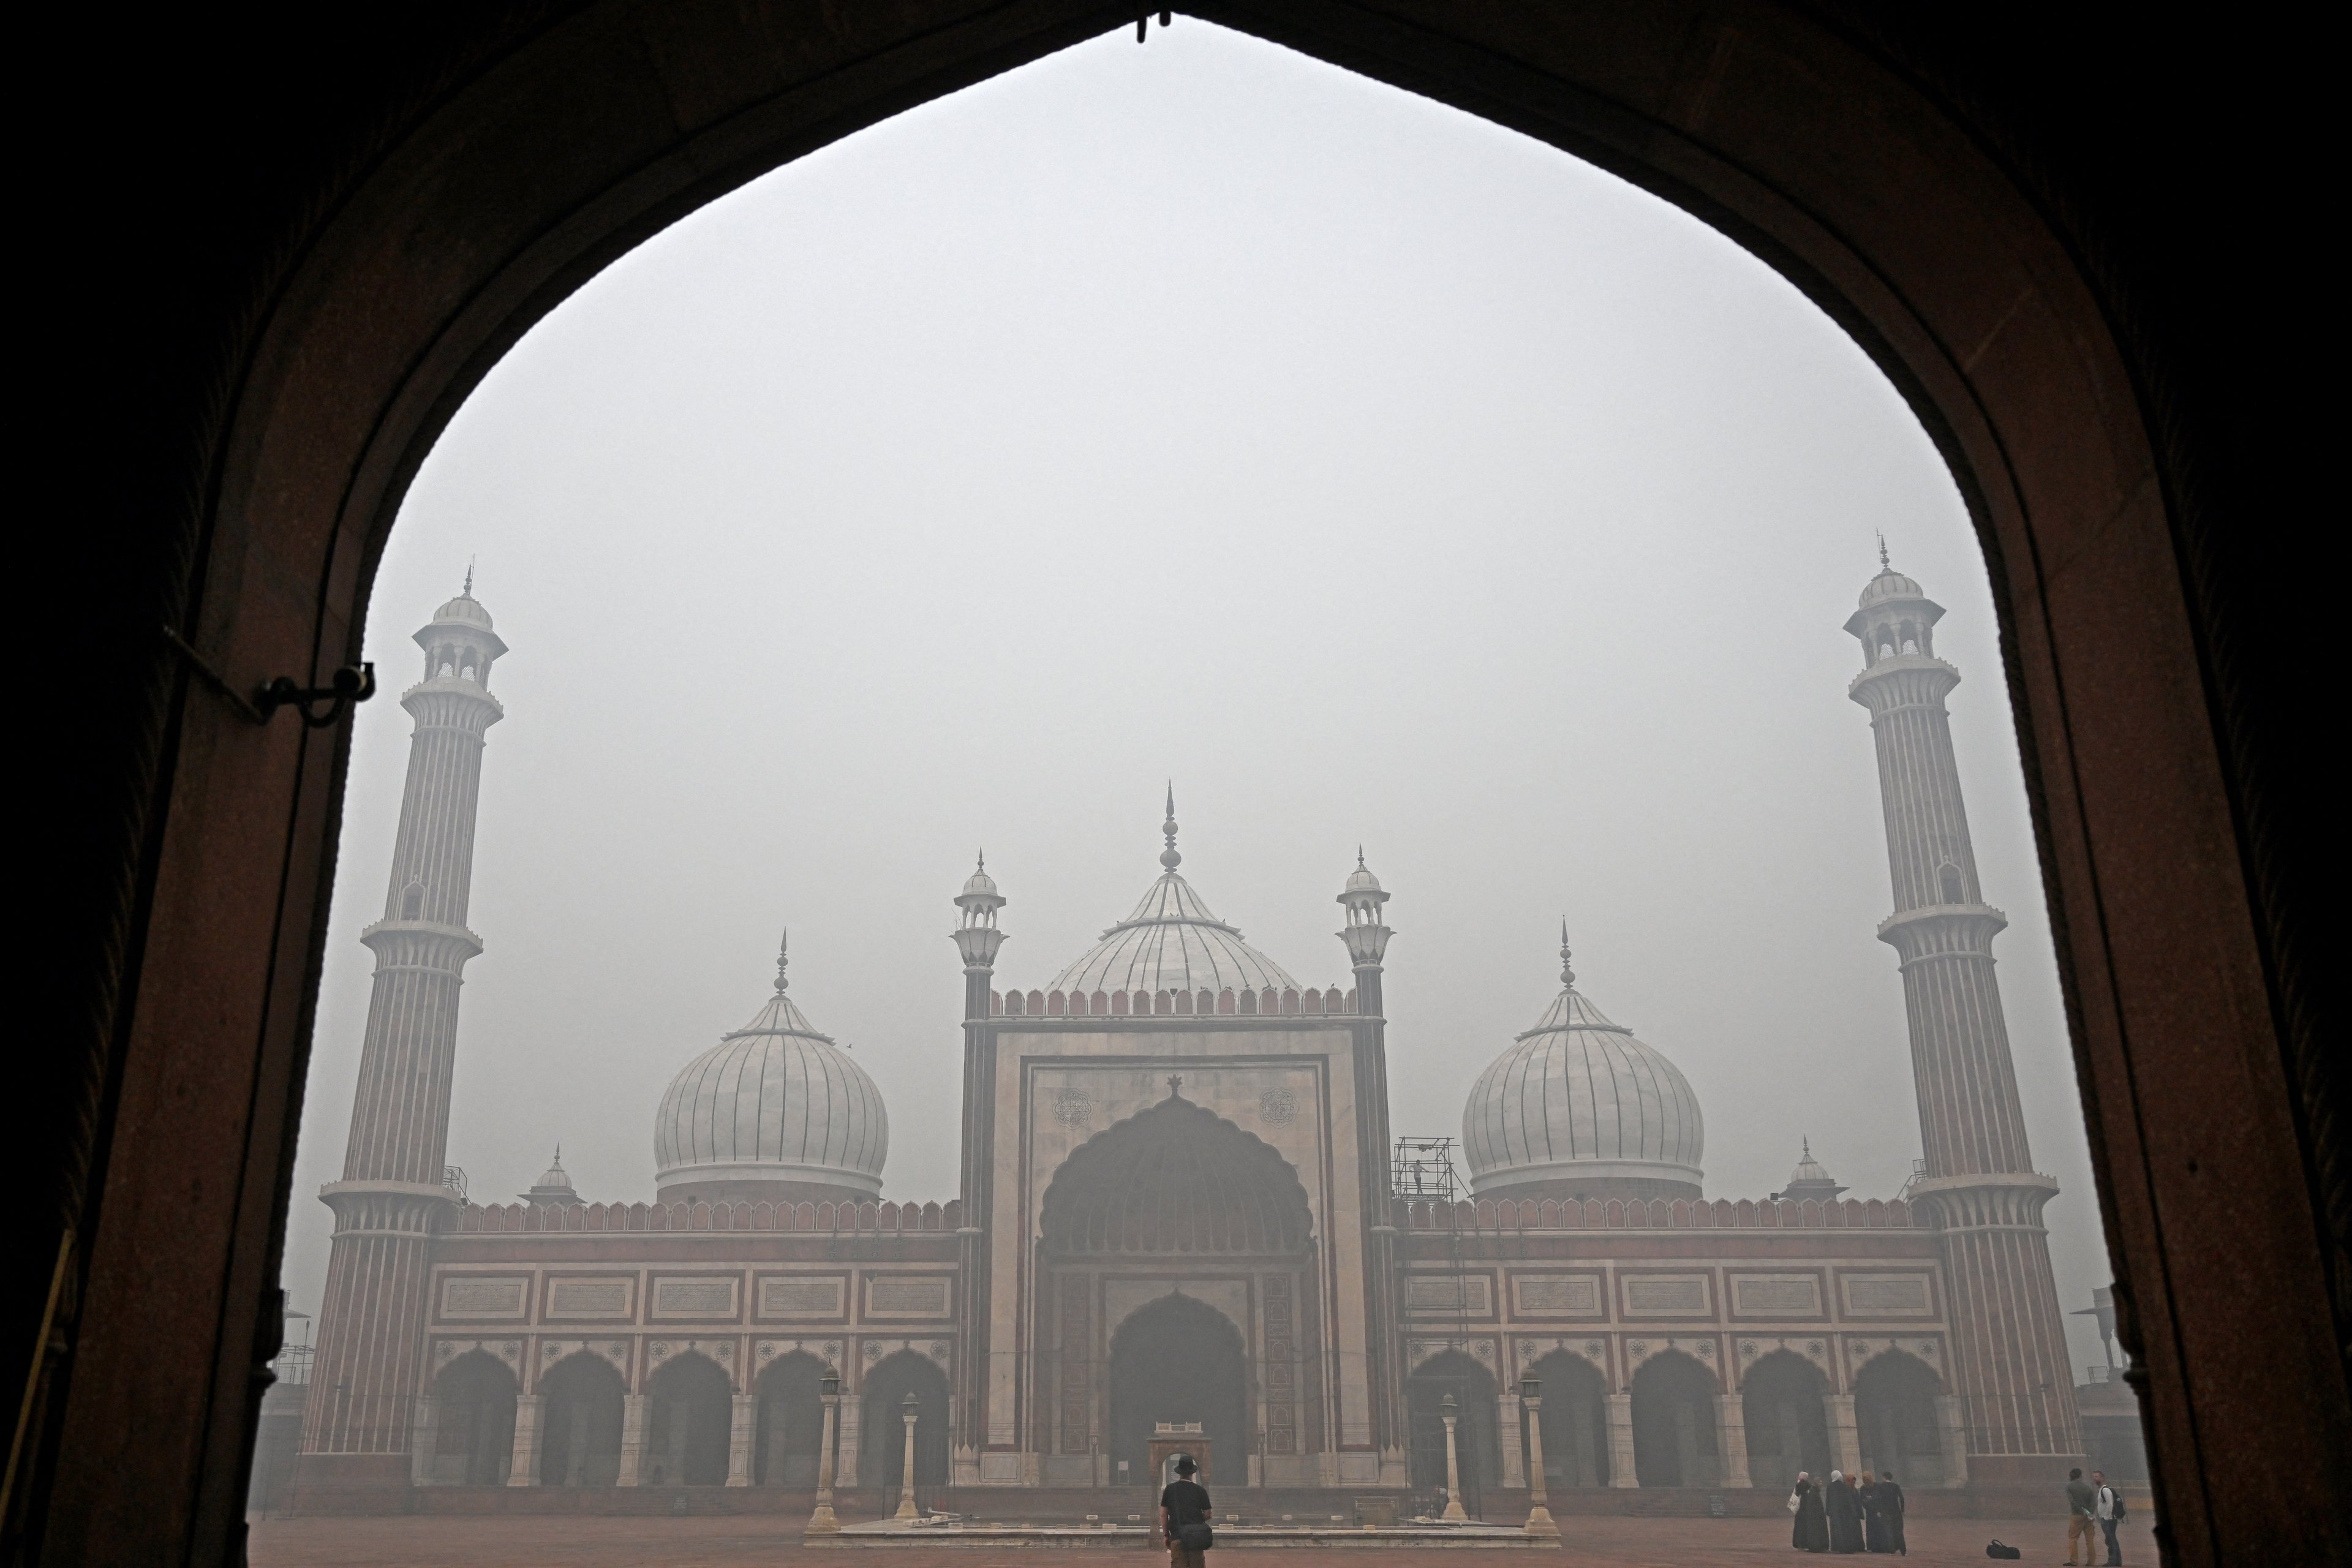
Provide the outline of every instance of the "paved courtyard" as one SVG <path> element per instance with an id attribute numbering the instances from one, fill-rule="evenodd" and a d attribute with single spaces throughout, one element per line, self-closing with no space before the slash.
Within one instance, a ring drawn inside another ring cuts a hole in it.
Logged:
<path id="1" fill-rule="evenodd" d="M 688 1517 L 413 1517 L 271 1520 L 253 1523 L 249 1557 L 254 1568 L 733 1568 L 781 1563 L 845 1568 L 1026 1568 L 1040 1561 L 1076 1567 L 1089 1561 L 1145 1561 L 1134 1551 L 1045 1552 L 1033 1548 L 874 1549 L 851 1552 L 803 1550 L 796 1521 L 776 1516 Z M 1559 1554 L 1326 1549 L 1226 1552 L 1214 1559 L 1232 1568 L 1260 1561 L 1285 1568 L 1463 1568 L 1476 1563 L 1567 1563 L 1596 1568 L 1687 1568 L 1693 1564 L 1788 1563 L 1797 1560 L 1783 1521 L 1599 1517 L 1565 1520 L 1570 1540 Z M 2025 1522 L 1962 1519 L 1915 1520 L 1908 1562 L 1927 1568 L 1984 1563 L 1984 1545 L 1993 1537 L 2025 1547 L 2024 1563 L 2058 1564 L 2064 1557 L 2063 1520 Z M 2126 1525 L 2125 1560 L 2144 1565 L 2157 1560 L 2143 1520 Z"/>

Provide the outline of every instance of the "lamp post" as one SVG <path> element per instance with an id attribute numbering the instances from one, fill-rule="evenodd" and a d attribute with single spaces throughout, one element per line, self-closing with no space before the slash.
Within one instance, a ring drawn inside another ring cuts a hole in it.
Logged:
<path id="1" fill-rule="evenodd" d="M 1528 1535 L 1558 1541 L 1560 1532 L 1547 1506 L 1547 1492 L 1539 1415 L 1539 1380 L 1531 1375 L 1522 1377 L 1519 1386 L 1521 1406 L 1526 1413 L 1529 1452 L 1530 1509 L 1524 1529 Z"/>
<path id="2" fill-rule="evenodd" d="M 1460 1483 L 1456 1436 L 1458 1406 L 1453 1394 L 1447 1393 L 1442 1401 L 1441 1413 L 1445 1435 L 1447 1487 L 1448 1500 L 1443 1517 L 1448 1522 L 1467 1521 L 1468 1516 L 1460 1500 Z"/>
<path id="3" fill-rule="evenodd" d="M 900 1521 L 914 1521 L 919 1517 L 915 1499 L 915 1431 L 919 1410 L 919 1402 L 916 1394 L 909 1390 L 902 1405 L 902 1418 L 904 1426 L 904 1448 L 901 1495 L 894 1518 Z"/>
<path id="4" fill-rule="evenodd" d="M 836 1533 L 841 1528 L 833 1508 L 835 1459 L 835 1415 L 840 1397 L 840 1377 L 829 1371 L 821 1381 L 821 1402 L 823 1410 L 820 1459 L 815 1502 L 805 1533 Z"/>

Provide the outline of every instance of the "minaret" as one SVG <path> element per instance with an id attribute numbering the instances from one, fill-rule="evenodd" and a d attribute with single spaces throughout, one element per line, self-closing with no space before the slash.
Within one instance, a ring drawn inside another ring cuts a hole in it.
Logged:
<path id="1" fill-rule="evenodd" d="M 1983 901 L 1963 805 L 1945 700 L 1961 677 L 1933 653 L 1932 631 L 1944 611 L 1888 563 L 1882 541 L 1881 566 L 1844 628 L 1862 642 L 1866 662 L 1848 693 L 1872 713 L 1895 909 L 1877 931 L 1900 955 L 1922 1134 L 1925 1176 L 1912 1186 L 1913 1201 L 1940 1225 L 1945 1239 L 1947 1305 L 1955 1335 L 1951 1371 L 1974 1481 L 2040 1483 L 2064 1477 L 2054 1462 L 2083 1452 L 2067 1348 L 2041 1213 L 2058 1185 L 2032 1170 L 1990 944 L 2006 916 Z"/>
<path id="2" fill-rule="evenodd" d="M 1381 1486 L 1406 1485 L 1407 1418 L 1402 1394 L 1405 1368 L 1400 1278 L 1390 1173 L 1389 1091 L 1386 1079 L 1383 959 L 1392 931 L 1384 923 L 1381 908 L 1391 897 L 1368 868 L 1360 844 L 1358 865 L 1336 899 L 1345 909 L 1344 927 L 1338 934 L 1347 948 L 1355 977 L 1356 1012 L 1353 1068 L 1362 1212 L 1367 1223 L 1365 1300 L 1368 1307 L 1367 1344 L 1380 1348 L 1371 1367 L 1374 1439 L 1381 1452 Z"/>
<path id="3" fill-rule="evenodd" d="M 963 916 L 951 938 L 963 960 L 966 988 L 959 1254 L 961 1283 L 958 1319 L 965 1352 L 958 1357 L 954 1428 L 950 1433 L 951 1477 L 958 1485 L 975 1485 L 979 1479 L 979 1453 L 987 1439 L 983 1425 L 991 1332 L 990 1262 L 982 1220 L 989 1211 L 992 1194 L 995 1062 L 995 1037 L 991 1019 L 993 963 L 1007 936 L 997 928 L 997 912 L 1007 901 L 986 872 L 983 849 L 975 870 L 954 900 Z"/>
<path id="4" fill-rule="evenodd" d="M 465 590 L 415 636 L 425 654 L 423 678 L 401 698 L 415 721 L 383 916 L 361 936 L 377 957 L 342 1178 L 320 1191 L 336 1221 L 303 1437 L 302 1486 L 403 1486 L 409 1480 L 412 1423 L 422 1387 L 430 1237 L 461 1192 L 445 1160 L 462 968 L 482 947 L 467 925 L 484 732 L 503 715 L 487 683 L 491 664 L 508 650 L 473 595 L 469 571 Z"/>

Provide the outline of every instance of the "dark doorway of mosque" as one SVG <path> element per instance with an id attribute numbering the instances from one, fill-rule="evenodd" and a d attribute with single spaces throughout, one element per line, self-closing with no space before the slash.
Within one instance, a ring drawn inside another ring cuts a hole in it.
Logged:
<path id="1" fill-rule="evenodd" d="M 1133 1477 L 1153 1477 L 1151 1444 L 1156 1424 L 1199 1422 L 1212 1454 L 1226 1458 L 1227 1484 L 1242 1484 L 1244 1479 L 1232 1458 L 1247 1453 L 1245 1363 L 1240 1333 L 1222 1312 L 1179 1291 L 1139 1309 L 1120 1324 L 1112 1340 L 1109 1373 L 1109 1425 L 1113 1461 L 1127 1460 Z"/>
<path id="2" fill-rule="evenodd" d="M 1433 1493 L 1448 1485 L 1445 1426 L 1448 1397 L 1453 1401 L 1455 1454 L 1463 1506 L 1473 1518 L 1480 1516 L 1484 1491 L 1499 1481 L 1498 1413 L 1495 1381 L 1486 1368 L 1465 1352 L 1447 1351 L 1424 1363 L 1409 1376 L 1407 1384 L 1410 1433 L 1408 1479 L 1413 1489 Z"/>
<path id="3" fill-rule="evenodd" d="M 913 1394 L 915 1482 L 919 1494 L 925 1489 L 945 1486 L 949 1478 L 950 1447 L 947 1415 L 949 1386 L 946 1375 L 933 1362 L 912 1351 L 899 1351 L 878 1362 L 865 1373 L 858 1478 L 860 1486 L 881 1488 L 893 1500 L 905 1477 L 907 1398 Z"/>
<path id="4" fill-rule="evenodd" d="M 435 1379 L 433 1415 L 435 1428 L 430 1466 L 434 1480 L 446 1484 L 500 1485 L 508 1480 L 512 1457 L 518 1392 L 515 1377 L 508 1366 L 486 1352 L 476 1350 L 456 1358 Z"/>
<path id="5" fill-rule="evenodd" d="M 1811 1362 L 1791 1351 L 1775 1351 L 1754 1363 L 1741 1384 L 1749 1474 L 1761 1486 L 1791 1485 L 1800 1470 L 1821 1480 L 1833 1465 L 1824 1400 L 1829 1391 L 1825 1374 Z"/>
<path id="6" fill-rule="evenodd" d="M 795 1351 L 779 1358 L 763 1369 L 757 1379 L 752 1479 L 755 1484 L 813 1489 L 817 1479 L 823 1433 L 822 1380 L 825 1368 L 815 1357 Z"/>
<path id="7" fill-rule="evenodd" d="M 1643 1487 L 1706 1487 L 1719 1484 L 1721 1472 L 1714 1400 L 1719 1391 L 1716 1375 L 1693 1358 L 1675 1351 L 1654 1356 L 1636 1372 L 1632 1389 L 1632 1417 L 1637 1482 Z"/>
<path id="8" fill-rule="evenodd" d="M 727 1481 L 733 1392 L 728 1375 L 710 1359 L 690 1352 L 668 1362 L 652 1375 L 643 1483 L 655 1486 L 719 1486 Z"/>
<path id="9" fill-rule="evenodd" d="M 1612 1479 L 1605 1382 L 1592 1363 L 1580 1355 L 1556 1350 L 1528 1366 L 1526 1373 L 1538 1380 L 1546 1486 L 1548 1489 L 1606 1488 Z"/>
<path id="10" fill-rule="evenodd" d="M 1923 1362 L 1906 1352 L 1887 1351 L 1874 1357 L 1862 1370 L 1854 1384 L 1856 1420 L 1863 1466 L 1872 1472 L 1893 1471 L 1906 1488 L 1936 1487 L 1945 1482 L 1945 1464 L 1937 1399 L 1943 1391 L 1940 1378 Z"/>
<path id="11" fill-rule="evenodd" d="M 624 1410 L 624 1389 L 621 1374 L 600 1356 L 578 1352 L 561 1361 L 541 1379 L 541 1480 L 543 1485 L 578 1487 L 612 1486 L 618 1477 Z"/>

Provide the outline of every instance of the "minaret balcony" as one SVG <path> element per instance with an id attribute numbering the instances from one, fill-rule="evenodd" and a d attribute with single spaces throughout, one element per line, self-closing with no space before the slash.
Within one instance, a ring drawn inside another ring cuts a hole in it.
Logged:
<path id="1" fill-rule="evenodd" d="M 1938 701 L 1962 680 L 1957 668 L 1938 658 L 1916 653 L 1885 656 L 1856 673 L 1849 682 L 1849 699 L 1872 708 L 1879 705 L 1863 694 L 1867 689 L 1900 680 L 1905 686 L 1916 689 L 1899 694 L 1911 697 L 1911 704 L 1898 700 L 1894 706 Z M 1885 692 L 1873 692 L 1883 700 Z"/>
<path id="2" fill-rule="evenodd" d="M 371 925 L 362 931 L 359 941 L 377 953 L 381 965 L 397 964 L 454 969 L 485 950 L 481 939 L 466 927 L 418 920 L 386 919 Z"/>
<path id="3" fill-rule="evenodd" d="M 1897 948 L 1906 963 L 1916 959 L 1944 955 L 1990 955 L 1991 939 L 2010 923 L 2003 910 L 1983 903 L 1931 904 L 1889 915 L 1876 929 L 1877 939 Z"/>

